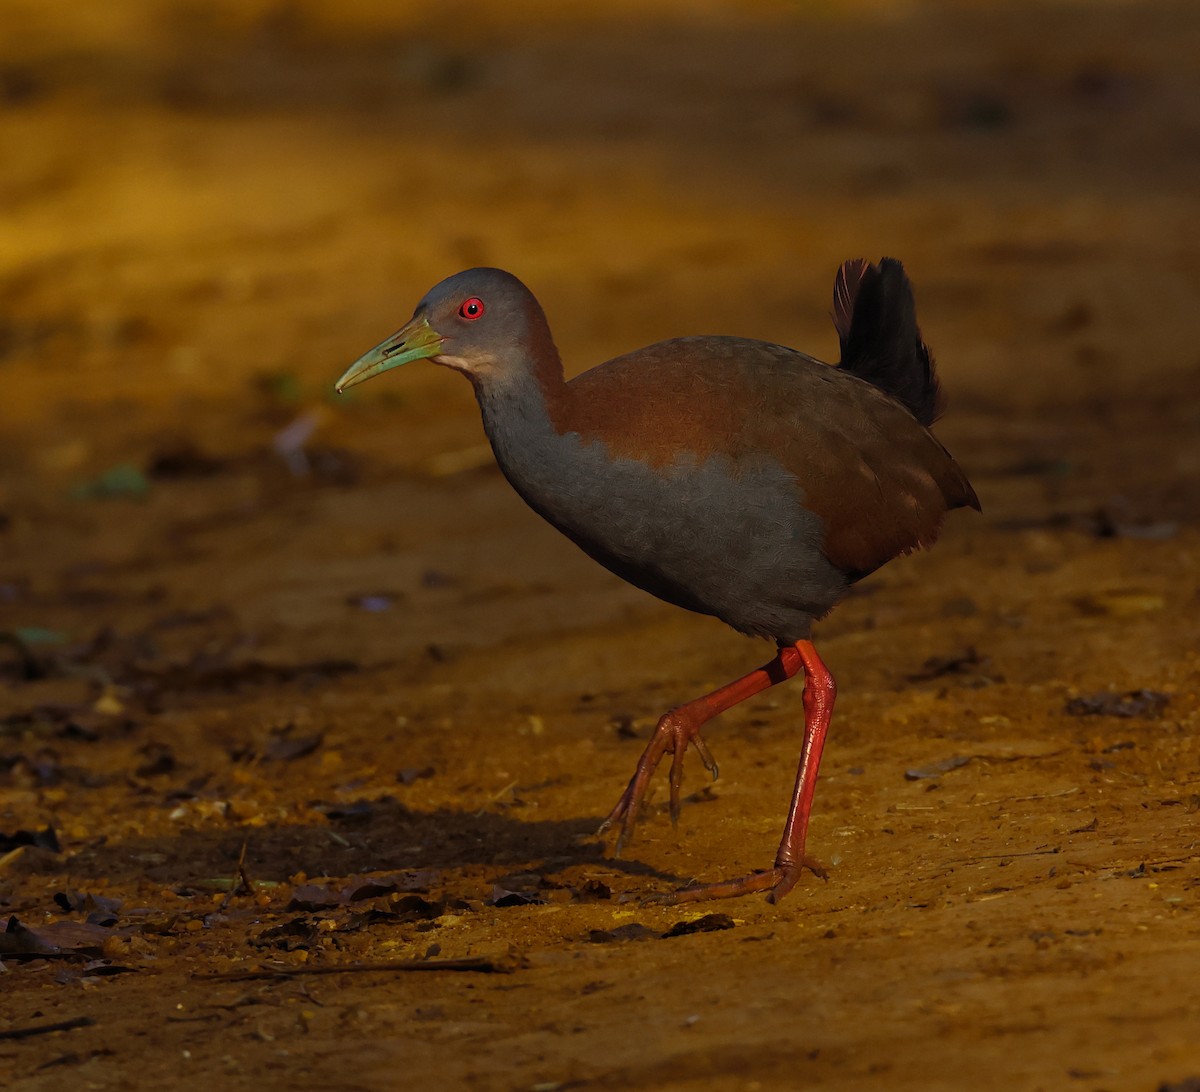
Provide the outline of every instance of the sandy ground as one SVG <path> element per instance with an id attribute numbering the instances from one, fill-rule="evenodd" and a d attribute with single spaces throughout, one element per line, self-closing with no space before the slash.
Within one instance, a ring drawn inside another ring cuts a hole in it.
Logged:
<path id="1" fill-rule="evenodd" d="M 1198 559 L 1200 555 L 1200 239 L 1194 227 L 1200 156 L 1200 9 L 1192 4 L 701 3 L 355 5 L 7 0 L 0 7 L 0 620 L 0 910 L 0 1081 L 6 1089 L 964 1089 L 1188 1089 L 1200 1078 Z M 543 301 L 571 372 L 651 340 L 693 332 L 743 333 L 835 356 L 827 302 L 836 264 L 854 254 L 904 258 L 952 405 L 937 431 L 975 480 L 985 514 L 955 513 L 937 550 L 886 567 L 821 626 L 818 643 L 842 688 L 809 838 L 830 878 L 808 878 L 778 907 L 753 898 L 688 908 L 643 907 L 636 896 L 770 864 L 794 772 L 802 689 L 784 686 L 726 715 L 708 734 L 723 774 L 712 787 L 689 765 L 689 805 L 674 833 L 658 796 L 621 861 L 596 835 L 659 712 L 767 660 L 771 649 L 624 587 L 526 510 L 491 465 L 467 383 L 440 369 L 414 366 L 336 400 L 330 384 L 348 362 L 405 319 L 427 286 L 467 264 L 500 264 L 522 275 Z M 468 960 L 421 974 L 394 968 L 404 960 Z"/>

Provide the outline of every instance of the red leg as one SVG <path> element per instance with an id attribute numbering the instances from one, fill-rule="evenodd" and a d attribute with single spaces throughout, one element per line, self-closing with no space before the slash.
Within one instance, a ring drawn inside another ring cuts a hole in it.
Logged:
<path id="1" fill-rule="evenodd" d="M 775 902 L 784 897 L 795 885 L 806 867 L 822 877 L 826 874 L 818 862 L 805 856 L 805 842 L 821 756 L 836 697 L 836 683 L 810 641 L 802 641 L 780 653 L 793 653 L 803 667 L 805 676 L 804 704 L 805 728 L 795 787 L 787 819 L 773 868 L 720 883 L 691 886 L 651 901 L 670 904 L 738 896 L 759 891 L 767 891 L 769 901 Z"/>
<path id="2" fill-rule="evenodd" d="M 761 668 L 711 693 L 673 709 L 660 718 L 653 735 L 637 764 L 634 774 L 617 804 L 599 828 L 601 834 L 619 821 L 621 825 L 615 852 L 619 856 L 622 848 L 631 838 L 644 796 L 654 772 L 665 754 L 672 753 L 670 777 L 670 808 L 672 821 L 676 822 L 679 816 L 684 754 L 689 745 L 694 746 L 707 770 L 716 780 L 718 768 L 700 734 L 700 728 L 712 718 L 754 695 L 795 675 L 802 665 L 802 655 L 796 646 L 780 648 L 776 657 Z"/>

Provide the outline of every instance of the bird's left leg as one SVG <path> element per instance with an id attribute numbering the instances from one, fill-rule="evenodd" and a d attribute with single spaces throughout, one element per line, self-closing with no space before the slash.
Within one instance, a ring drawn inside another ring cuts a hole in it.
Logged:
<path id="1" fill-rule="evenodd" d="M 802 668 L 802 658 L 796 646 L 782 647 L 770 663 L 715 691 L 671 710 L 660 719 L 650 741 L 639 760 L 633 776 L 617 804 L 599 828 L 601 834 L 619 821 L 620 829 L 615 851 L 618 857 L 624 844 L 631 838 L 645 793 L 656 769 L 665 754 L 672 754 L 670 777 L 670 810 L 672 821 L 678 822 L 684 756 L 688 745 L 694 746 L 706 768 L 716 779 L 719 770 L 700 734 L 701 727 L 715 716 L 772 686 L 789 679 Z"/>

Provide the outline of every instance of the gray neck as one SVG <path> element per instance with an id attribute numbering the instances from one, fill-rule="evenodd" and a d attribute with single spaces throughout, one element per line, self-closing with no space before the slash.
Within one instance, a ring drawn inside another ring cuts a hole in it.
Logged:
<path id="1" fill-rule="evenodd" d="M 516 490 L 531 507 L 548 518 L 556 506 L 554 502 L 578 471 L 576 462 L 583 446 L 577 433 L 557 433 L 550 417 L 543 388 L 534 374 L 523 371 L 476 385 L 475 393 L 481 411 L 484 429 L 493 449 L 499 467 Z"/>

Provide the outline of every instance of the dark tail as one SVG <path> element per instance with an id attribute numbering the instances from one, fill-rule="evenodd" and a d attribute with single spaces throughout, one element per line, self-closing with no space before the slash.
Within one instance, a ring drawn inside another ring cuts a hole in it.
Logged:
<path id="1" fill-rule="evenodd" d="M 931 355 L 917 327 L 913 291 L 900 261 L 885 257 L 877 267 L 863 259 L 847 260 L 839 269 L 834 288 L 834 320 L 841 344 L 841 368 L 873 384 L 905 405 L 921 423 L 929 427 L 941 415 L 944 401 Z"/>

